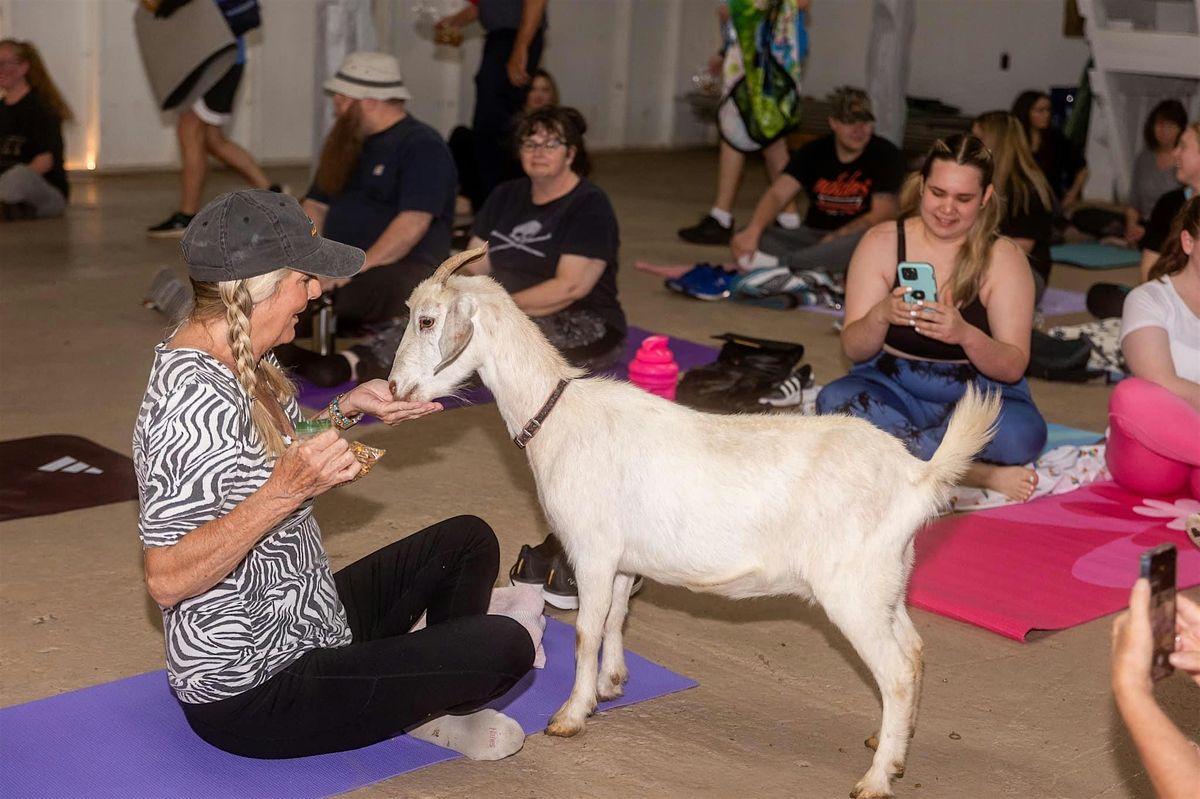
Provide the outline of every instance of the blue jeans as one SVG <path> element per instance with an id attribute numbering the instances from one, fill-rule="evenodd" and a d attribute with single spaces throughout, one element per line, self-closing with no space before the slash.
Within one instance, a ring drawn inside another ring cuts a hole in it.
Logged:
<path id="1" fill-rule="evenodd" d="M 985 392 L 998 391 L 1003 401 L 996 436 L 979 455 L 979 460 L 995 464 L 1012 465 L 1029 463 L 1039 455 L 1047 440 L 1047 426 L 1034 404 L 1026 380 L 1004 384 L 983 376 L 970 363 L 952 363 L 905 359 L 882 352 L 869 360 L 853 366 L 848 375 L 825 386 L 817 397 L 816 406 L 818 414 L 843 413 L 865 419 L 901 439 L 915 456 L 928 461 L 943 439 L 951 413 L 970 383 Z"/>

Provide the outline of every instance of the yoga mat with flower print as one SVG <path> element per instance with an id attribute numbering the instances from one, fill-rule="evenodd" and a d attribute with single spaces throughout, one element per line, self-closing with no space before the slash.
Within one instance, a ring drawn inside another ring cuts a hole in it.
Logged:
<path id="1" fill-rule="evenodd" d="M 1178 548 L 1177 584 L 1181 589 L 1200 585 L 1200 551 L 1187 539 L 1183 524 L 1188 514 L 1200 511 L 1200 502 L 1190 498 L 1147 498 L 1125 492 L 1111 481 L 1089 484 L 1073 492 L 937 520 L 922 530 L 916 540 L 916 563 L 909 590 L 909 604 L 958 620 L 968 622 L 1016 640 L 1024 640 L 1031 630 L 1063 630 L 1120 610 L 1127 605 L 1130 588 L 1138 575 L 1140 552 L 1170 541 Z"/>

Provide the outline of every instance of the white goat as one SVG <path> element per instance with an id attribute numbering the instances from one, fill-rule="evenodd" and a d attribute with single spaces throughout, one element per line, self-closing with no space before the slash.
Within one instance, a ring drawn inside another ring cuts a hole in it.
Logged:
<path id="1" fill-rule="evenodd" d="M 633 575 L 735 598 L 788 594 L 819 603 L 868 666 L 882 693 L 883 714 L 872 765 L 850 795 L 861 798 L 891 796 L 891 777 L 902 776 L 915 720 L 922 670 L 922 642 L 905 609 L 915 530 L 935 513 L 977 452 L 991 439 L 1000 401 L 969 390 L 954 413 L 941 446 L 928 463 L 914 458 L 897 439 L 860 419 L 838 416 L 758 415 L 724 416 L 699 413 L 613 379 L 592 378 L 570 382 L 525 447 L 545 513 L 576 571 L 580 602 L 576 625 L 576 679 L 570 696 L 549 722 L 548 734 L 570 736 L 580 732 L 598 700 L 620 696 L 628 676 L 623 656 L 622 632 Z M 390 379 L 397 398 L 427 400 L 451 393 L 476 372 L 493 394 L 510 434 L 518 437 L 561 382 L 579 377 L 496 282 L 486 277 L 450 276 L 461 265 L 484 252 L 482 248 L 452 258 L 411 294 L 409 327 L 398 349 Z"/>

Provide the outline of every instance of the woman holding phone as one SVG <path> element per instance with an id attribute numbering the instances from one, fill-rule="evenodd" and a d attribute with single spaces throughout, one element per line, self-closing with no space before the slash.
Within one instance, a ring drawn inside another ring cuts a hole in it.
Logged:
<path id="1" fill-rule="evenodd" d="M 817 398 L 818 413 L 845 413 L 864 418 L 902 439 L 916 456 L 928 459 L 942 440 L 952 410 L 969 384 L 1001 394 L 1003 407 L 995 437 L 966 476 L 966 484 L 998 491 L 1017 501 L 1028 499 L 1036 486 L 1036 473 L 1024 466 L 1040 454 L 1048 432 L 1023 377 L 1029 358 L 1034 308 L 1034 280 L 1025 254 L 1015 242 L 998 235 L 1003 203 L 992 187 L 993 163 L 989 151 L 978 138 L 963 133 L 934 143 L 919 172 L 910 178 L 901 194 L 902 220 L 882 223 L 869 230 L 853 255 L 848 273 L 842 347 L 854 364 L 848 375 L 826 386 Z M 909 276 L 932 276 L 923 300 L 915 297 Z"/>

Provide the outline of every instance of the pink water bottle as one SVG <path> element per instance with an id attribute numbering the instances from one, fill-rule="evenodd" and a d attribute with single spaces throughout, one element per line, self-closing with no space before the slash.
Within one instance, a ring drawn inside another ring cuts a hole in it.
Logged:
<path id="1" fill-rule="evenodd" d="M 668 337 L 655 335 L 647 337 L 642 343 L 629 367 L 629 378 L 632 383 L 649 392 L 670 400 L 675 399 L 679 368 L 668 346 Z"/>

